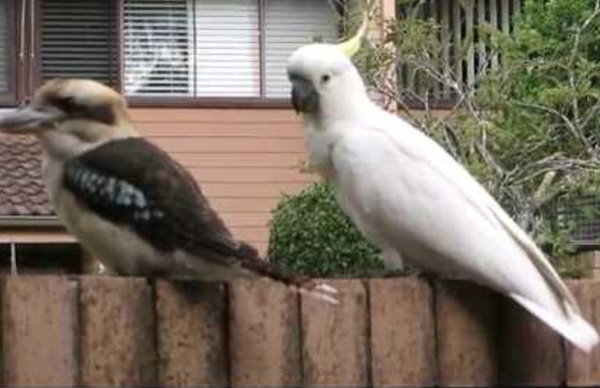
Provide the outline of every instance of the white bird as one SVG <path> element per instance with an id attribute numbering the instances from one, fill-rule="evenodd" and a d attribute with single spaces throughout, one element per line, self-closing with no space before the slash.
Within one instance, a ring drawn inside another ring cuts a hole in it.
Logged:
<path id="1" fill-rule="evenodd" d="M 302 112 L 310 166 L 336 188 L 338 202 L 366 238 L 382 250 L 386 268 L 402 269 L 402 259 L 431 272 L 457 275 L 493 289 L 511 298 L 582 350 L 589 352 L 599 341 L 597 331 L 582 318 L 576 301 L 545 256 L 532 240 L 510 217 L 483 187 L 437 143 L 402 119 L 381 109 L 370 100 L 360 75 L 350 59 L 358 49 L 366 27 L 366 19 L 356 36 L 341 44 L 312 44 L 301 47 L 289 57 L 287 70 L 292 86 L 292 103 L 296 112 Z"/>
<path id="2" fill-rule="evenodd" d="M 295 279 L 284 277 L 258 256 L 258 252 L 247 243 L 235 239 L 188 172 L 165 152 L 141 137 L 135 129 L 129 116 L 124 98 L 112 89 L 95 81 L 82 79 L 57 79 L 46 83 L 37 92 L 31 104 L 0 118 L 0 132 L 15 134 L 32 134 L 38 137 L 45 151 L 45 182 L 52 204 L 61 220 L 69 231 L 78 238 L 84 248 L 114 272 L 122 275 L 139 276 L 160 276 L 176 278 L 196 278 L 208 280 L 227 280 L 237 277 L 268 276 L 277 280 L 295 283 Z M 301 286 L 300 291 L 335 303 L 335 289 L 323 284 L 314 284 L 314 291 Z"/>

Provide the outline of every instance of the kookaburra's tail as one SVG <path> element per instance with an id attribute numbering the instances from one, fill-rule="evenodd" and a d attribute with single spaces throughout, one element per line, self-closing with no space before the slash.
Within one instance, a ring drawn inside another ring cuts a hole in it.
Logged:
<path id="1" fill-rule="evenodd" d="M 247 259 L 249 260 L 260 259 L 260 256 L 258 251 L 255 247 L 250 244 L 243 241 L 239 241 L 238 243 L 237 252 L 236 256 L 242 260 Z"/>
<path id="2" fill-rule="evenodd" d="M 257 249 L 241 240 L 238 244 L 237 257 L 241 260 L 242 266 L 257 274 L 285 284 L 297 288 L 299 292 L 307 295 L 330 303 L 337 304 L 338 302 L 335 296 L 338 292 L 336 289 L 324 283 L 311 281 L 311 278 L 292 276 L 288 275 L 282 272 L 280 268 L 276 267 L 269 259 L 261 257 Z"/>

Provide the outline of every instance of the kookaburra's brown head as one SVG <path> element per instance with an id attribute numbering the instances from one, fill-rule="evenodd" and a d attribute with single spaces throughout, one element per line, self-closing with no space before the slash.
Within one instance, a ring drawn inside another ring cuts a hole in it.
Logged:
<path id="1" fill-rule="evenodd" d="M 0 116 L 0 132 L 19 134 L 33 134 L 39 137 L 46 151 L 55 158 L 66 159 L 78 155 L 107 141 L 119 138 L 137 136 L 137 132 L 134 130 L 127 112 L 126 102 L 120 94 L 108 87 L 95 81 L 84 79 L 56 79 L 48 82 L 38 89 L 32 102 L 28 105 L 4 116 Z"/>

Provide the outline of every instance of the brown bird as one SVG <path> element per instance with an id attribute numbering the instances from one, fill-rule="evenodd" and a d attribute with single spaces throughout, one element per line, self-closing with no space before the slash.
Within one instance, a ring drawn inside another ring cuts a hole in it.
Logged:
<path id="1" fill-rule="evenodd" d="M 223 221 L 213 209 L 190 174 L 166 153 L 140 136 L 133 126 L 128 114 L 126 103 L 122 96 L 110 88 L 94 81 L 81 79 L 59 79 L 50 81 L 38 90 L 31 104 L 0 118 L 0 131 L 13 134 L 33 134 L 38 137 L 45 152 L 45 181 L 51 202 L 68 231 L 78 238 L 83 247 L 110 269 L 122 275 L 157 277 L 190 278 L 209 280 L 228 280 L 235 277 L 263 275 L 288 282 L 292 282 L 262 260 L 252 246 L 234 238 Z M 328 299 L 336 292 L 326 285 L 315 285 L 312 291 Z"/>

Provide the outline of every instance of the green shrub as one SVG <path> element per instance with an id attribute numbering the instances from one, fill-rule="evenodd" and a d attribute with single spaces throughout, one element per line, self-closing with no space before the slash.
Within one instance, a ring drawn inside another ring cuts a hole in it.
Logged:
<path id="1" fill-rule="evenodd" d="M 285 196 L 275 210 L 270 226 L 269 258 L 283 270 L 294 274 L 312 276 L 354 276 L 362 274 L 371 269 L 382 269 L 383 265 L 377 249 L 365 240 L 357 229 L 337 205 L 333 188 L 323 183 L 317 183 L 305 189 L 297 195 Z"/>

